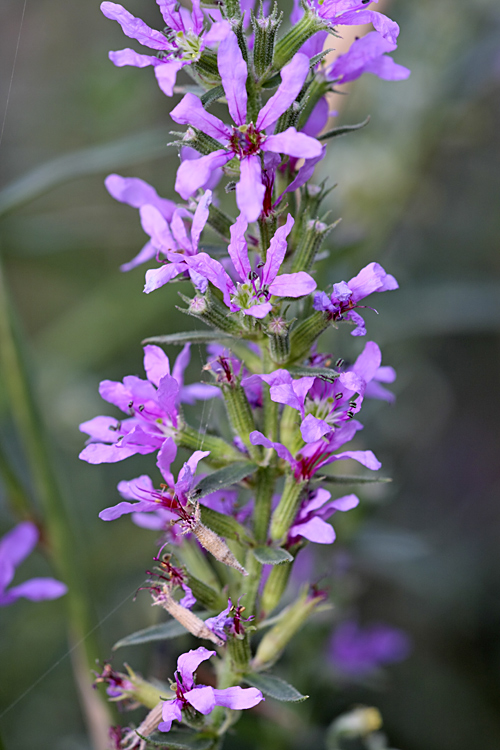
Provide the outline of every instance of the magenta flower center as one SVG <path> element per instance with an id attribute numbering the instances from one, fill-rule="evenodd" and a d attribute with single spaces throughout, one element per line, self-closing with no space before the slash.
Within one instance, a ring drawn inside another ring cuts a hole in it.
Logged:
<path id="1" fill-rule="evenodd" d="M 233 126 L 233 132 L 230 138 L 230 146 L 233 152 L 240 160 L 244 158 L 258 153 L 265 138 L 265 135 L 255 128 L 254 123 L 248 125 L 244 125 L 238 128 Z"/>

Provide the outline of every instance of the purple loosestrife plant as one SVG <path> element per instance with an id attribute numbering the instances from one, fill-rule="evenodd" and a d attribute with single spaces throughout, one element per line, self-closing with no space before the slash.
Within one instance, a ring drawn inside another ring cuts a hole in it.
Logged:
<path id="1" fill-rule="evenodd" d="M 225 732 L 237 721 L 240 711 L 258 706 L 265 694 L 279 700 L 303 700 L 298 690 L 266 672 L 313 613 L 327 606 L 328 592 L 309 584 L 283 609 L 286 587 L 297 554 L 311 542 L 330 546 L 337 539 L 330 517 L 363 505 L 357 495 L 339 492 L 339 484 L 375 481 L 380 462 L 360 437 L 362 404 L 367 397 L 393 402 L 395 396 L 383 386 L 397 377 L 374 341 L 367 341 L 352 364 L 345 363 L 340 352 L 321 354 L 321 333 L 347 325 L 355 337 L 364 337 L 371 322 L 359 313 L 369 295 L 398 289 L 397 279 L 373 261 L 347 282 L 315 276 L 315 258 L 335 224 L 327 225 L 321 205 L 329 190 L 310 182 L 335 130 L 322 133 L 331 107 L 326 97 L 336 84 L 353 81 L 367 71 L 392 82 L 406 78 L 410 72 L 387 55 L 396 50 L 399 26 L 363 0 L 305 0 L 294 8 L 291 29 L 280 35 L 281 14 L 229 0 L 206 10 L 195 0 L 190 10 L 170 0 L 156 0 L 167 28 L 155 32 L 119 5 L 104 1 L 102 12 L 119 23 L 126 35 L 155 51 L 155 57 L 128 49 L 109 54 L 115 65 L 153 66 L 162 92 L 168 96 L 183 94 L 170 113 L 173 122 L 187 126 L 185 133 L 175 133 L 181 159 L 174 184 L 181 202 L 160 197 L 154 188 L 138 178 L 110 174 L 105 185 L 114 198 L 137 209 L 148 241 L 122 271 L 149 262 L 144 291 L 160 290 L 173 281 L 180 282 L 186 313 L 200 322 L 199 330 L 149 338 L 144 349 L 145 380 L 131 374 L 121 382 L 103 381 L 101 395 L 126 417 L 100 416 L 80 425 L 90 438 L 80 457 L 90 463 L 118 462 L 137 454 L 155 454 L 160 475 L 121 480 L 117 488 L 124 500 L 101 511 L 100 518 L 109 522 L 130 514 L 138 526 L 162 531 L 167 554 L 157 554 L 148 584 L 154 604 L 166 610 L 165 638 L 189 632 L 193 638 L 212 640 L 218 652 L 199 647 L 181 655 L 170 693 L 130 672 L 122 676 L 107 665 L 97 681 L 106 681 L 110 698 L 150 709 L 138 729 L 112 728 L 116 748 L 146 747 L 149 740 L 179 747 L 221 748 Z M 392 641 L 379 631 L 368 638 L 340 626 L 331 648 L 334 661 L 348 653 L 364 665 L 393 659 Z M 206 434 L 206 424 L 190 425 L 181 405 L 214 398 L 222 399 L 227 417 L 220 434 Z M 333 62 L 325 63 L 321 53 L 328 33 L 342 26 L 370 23 L 375 27 Z M 207 345 L 206 381 L 184 385 L 184 373 L 189 361 L 189 341 Z M 340 461 L 357 462 L 359 475 L 328 474 L 328 467 Z M 160 345 L 183 346 L 173 368 Z M 223 209 L 216 188 L 221 174 L 229 178 Z M 178 447 L 191 451 L 174 480 Z M 219 245 L 207 244 L 206 228 L 216 231 Z M 215 674 L 200 665 L 214 656 Z M 205 677 L 196 683 L 194 675 L 199 666 Z M 256 649 L 255 632 L 265 629 Z M 207 111 L 217 104 L 218 116 Z M 187 73 L 193 81 L 184 89 Z M 145 630 L 138 642 L 149 639 Z"/>

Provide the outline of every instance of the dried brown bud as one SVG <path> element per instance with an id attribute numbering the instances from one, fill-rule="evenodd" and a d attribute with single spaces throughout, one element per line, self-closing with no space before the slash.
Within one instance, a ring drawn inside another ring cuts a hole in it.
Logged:
<path id="1" fill-rule="evenodd" d="M 196 637 L 209 640 L 219 646 L 225 646 L 224 641 L 213 633 L 203 621 L 194 613 L 174 600 L 169 589 L 168 585 L 164 585 L 160 593 L 153 596 L 155 600 L 154 603 L 161 606 L 187 630 Z"/>
<path id="2" fill-rule="evenodd" d="M 233 568 L 245 576 L 249 574 L 239 562 L 229 548 L 225 541 L 213 531 L 202 524 L 200 518 L 200 508 L 198 503 L 196 507 L 193 519 L 189 529 L 196 537 L 202 546 L 218 560 L 228 566 Z"/>

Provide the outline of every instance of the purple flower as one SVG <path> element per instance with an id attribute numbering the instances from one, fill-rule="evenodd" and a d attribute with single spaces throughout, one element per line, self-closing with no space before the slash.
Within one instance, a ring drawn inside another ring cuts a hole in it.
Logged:
<path id="1" fill-rule="evenodd" d="M 319 16 L 330 23 L 335 27 L 343 25 L 354 25 L 356 26 L 371 23 L 376 30 L 385 38 L 394 44 L 399 34 L 399 25 L 381 13 L 370 10 L 366 7 L 373 2 L 378 2 L 378 0 L 327 0 L 320 4 L 319 0 L 311 3 L 311 7 L 316 7 Z"/>
<path id="2" fill-rule="evenodd" d="M 395 81 L 407 79 L 411 73 L 409 69 L 394 62 L 386 53 L 394 51 L 397 47 L 396 43 L 384 37 L 376 30 L 353 42 L 347 53 L 339 56 L 335 62 L 325 70 L 325 74 L 328 80 L 343 84 L 357 79 L 364 73 L 371 73 L 382 79 Z"/>
<path id="3" fill-rule="evenodd" d="M 302 504 L 294 522 L 288 533 L 287 545 L 290 546 L 299 542 L 301 537 L 313 542 L 323 544 L 330 544 L 335 541 L 336 535 L 332 526 L 325 521 L 337 511 L 348 511 L 358 506 L 359 500 L 356 495 L 352 494 L 331 500 L 331 493 L 324 489 L 320 488 L 309 494 L 307 498 Z"/>
<path id="4" fill-rule="evenodd" d="M 250 432 L 250 442 L 254 445 L 261 445 L 268 449 L 273 448 L 280 458 L 289 464 L 292 472 L 297 480 L 304 481 L 310 480 L 319 469 L 338 460 L 353 459 L 371 470 L 377 470 L 382 466 L 372 451 L 344 451 L 340 453 L 334 453 L 346 443 L 353 439 L 356 432 L 362 428 L 361 424 L 354 419 L 343 425 L 333 432 L 321 439 L 305 445 L 293 456 L 289 449 L 281 443 L 273 442 L 258 431 Z"/>
<path id="5" fill-rule="evenodd" d="M 375 672 L 383 665 L 404 660 L 408 657 L 411 648 L 408 636 L 401 630 L 382 624 L 360 627 L 355 621 L 345 621 L 337 627 L 330 642 L 329 653 L 330 660 L 340 673 L 351 678 L 362 678 Z"/>
<path id="6" fill-rule="evenodd" d="M 229 598 L 227 608 L 222 611 L 219 615 L 205 620 L 205 623 L 210 630 L 221 639 L 226 641 L 229 634 L 235 637 L 242 636 L 245 632 L 245 628 L 244 623 L 254 619 L 253 616 L 246 618 L 242 617 L 246 607 L 240 605 L 240 599 L 236 605 Z"/>
<path id="7" fill-rule="evenodd" d="M 181 207 L 174 210 L 170 226 L 155 206 L 147 205 L 141 207 L 140 212 L 142 226 L 144 230 L 151 238 L 151 245 L 155 249 L 157 258 L 161 252 L 168 260 L 162 262 L 160 268 L 148 270 L 146 274 L 146 283 L 144 289 L 146 293 L 156 290 L 180 274 L 189 275 L 196 288 L 205 293 L 208 283 L 205 278 L 201 276 L 186 262 L 186 258 L 197 254 L 201 234 L 206 224 L 209 214 L 209 206 L 212 200 L 212 192 L 208 189 L 198 203 L 194 216 L 186 209 Z M 185 219 L 192 221 L 190 233 L 186 232 Z"/>
<path id="8" fill-rule="evenodd" d="M 160 32 L 149 27 L 142 21 L 131 14 L 120 5 L 110 2 L 103 2 L 100 9 L 106 17 L 119 23 L 125 35 L 156 51 L 158 56 L 139 54 L 129 48 L 109 53 L 109 57 L 114 64 L 119 67 L 128 65 L 141 68 L 153 65 L 156 78 L 161 90 L 168 96 L 172 96 L 177 74 L 183 67 L 199 60 L 205 46 L 219 42 L 229 31 L 229 24 L 225 21 L 214 23 L 209 33 L 204 31 L 204 16 L 200 6 L 200 0 L 193 0 L 192 14 L 173 0 L 157 0 L 161 12 L 167 27 L 165 32 Z"/>
<path id="9" fill-rule="evenodd" d="M 366 389 L 373 379 L 380 377 L 379 372 L 383 370 L 382 377 L 390 377 L 391 373 L 384 371 L 388 369 L 395 374 L 392 368 L 380 368 L 381 353 L 377 343 L 368 342 L 352 367 L 342 373 L 332 384 L 314 376 L 306 376 L 294 379 L 288 370 L 279 369 L 268 375 L 254 375 L 244 379 L 241 384 L 247 388 L 258 380 L 266 382 L 270 387 L 270 397 L 272 401 L 288 406 L 299 411 L 302 419 L 300 429 L 303 440 L 308 443 L 314 442 L 333 431 L 352 418 L 360 411 Z M 375 386 L 375 395 L 381 390 L 387 400 L 392 395 L 380 386 Z"/>
<path id="10" fill-rule="evenodd" d="M 52 578 L 33 578 L 7 590 L 7 586 L 11 583 L 14 577 L 16 567 L 34 550 L 39 538 L 39 533 L 37 527 L 30 520 L 19 524 L 0 539 L 0 606 L 5 606 L 11 604 L 20 598 L 24 598 L 34 601 L 39 601 L 58 598 L 62 596 L 68 591 L 65 584 Z"/>
<path id="11" fill-rule="evenodd" d="M 366 334 L 366 330 L 363 318 L 353 309 L 358 307 L 358 302 L 373 293 L 398 289 L 398 284 L 395 278 L 389 274 L 377 263 L 370 263 L 348 282 L 343 281 L 333 285 L 333 293 L 329 296 L 324 292 L 315 293 L 313 306 L 315 310 L 326 312 L 333 323 L 345 320 L 351 321 L 356 327 L 351 335 L 356 336 L 362 336 Z"/>
<path id="12" fill-rule="evenodd" d="M 161 509 L 169 511 L 174 521 L 181 520 L 188 523 L 192 514 L 188 508 L 189 501 L 188 496 L 195 482 L 195 474 L 198 463 L 211 452 L 209 451 L 195 451 L 181 469 L 176 483 L 170 470 L 171 463 L 175 460 L 177 449 L 172 437 L 164 441 L 158 456 L 157 465 L 165 481 L 159 490 L 155 489 L 149 476 L 143 475 L 129 481 L 121 481 L 118 485 L 118 489 L 123 498 L 137 502 L 122 502 L 101 512 L 99 516 L 102 520 L 107 521 L 115 520 L 125 514 L 134 513 L 155 512 Z"/>
<path id="13" fill-rule="evenodd" d="M 231 240 L 228 250 L 234 268 L 241 280 L 235 284 L 222 265 L 204 252 L 186 259 L 187 263 L 199 274 L 207 279 L 223 293 L 224 302 L 232 312 L 240 311 L 244 314 L 260 319 L 265 317 L 272 309 L 271 296 L 296 298 L 307 295 L 316 288 L 316 283 L 309 274 L 302 272 L 277 275 L 285 256 L 287 248 L 286 239 L 294 223 L 293 217 L 289 214 L 286 224 L 277 230 L 270 243 L 265 264 L 258 264 L 257 269 L 253 271 L 248 256 L 248 250 L 245 234 L 248 224 L 241 213 L 236 222 L 231 228 Z"/>
<path id="14" fill-rule="evenodd" d="M 216 689 L 209 686 L 195 684 L 194 673 L 201 663 L 215 655 L 216 651 L 209 651 L 203 647 L 199 647 L 180 656 L 177 662 L 177 670 L 175 674 L 175 686 L 176 698 L 164 701 L 162 714 L 163 722 L 159 724 L 158 729 L 164 732 L 170 731 L 173 720 L 182 721 L 182 710 L 190 706 L 203 715 L 211 713 L 215 706 L 221 706 L 235 710 L 251 708 L 264 700 L 262 693 L 256 688 L 242 688 L 238 686 L 224 689 Z"/>
<path id="15" fill-rule="evenodd" d="M 80 430 L 90 435 L 90 441 L 80 454 L 81 459 L 93 464 L 119 461 L 136 454 L 147 454 L 161 449 L 166 440 L 174 434 L 180 423 L 178 405 L 180 401 L 191 399 L 190 387 L 184 388 L 183 375 L 190 359 L 190 345 L 186 344 L 177 358 L 171 374 L 168 356 L 158 346 L 144 346 L 144 366 L 148 379 L 144 380 L 134 376 L 126 376 L 122 383 L 106 380 L 101 382 L 99 390 L 101 397 L 113 404 L 129 415 L 127 419 L 119 421 L 111 417 L 99 416 L 80 425 Z M 196 384 L 196 399 L 211 399 L 218 391 L 217 387 L 206 384 Z"/>
<path id="16" fill-rule="evenodd" d="M 175 122 L 193 126 L 215 139 L 222 147 L 194 162 L 184 161 L 177 172 L 176 189 L 185 200 L 206 182 L 211 172 L 236 158 L 240 164 L 240 178 L 236 188 L 237 205 L 247 222 L 256 221 L 262 211 L 266 189 L 263 179 L 260 155 L 265 152 L 282 153 L 299 158 L 314 158 L 321 153 L 322 147 L 318 141 L 290 127 L 285 131 L 270 136 L 267 131 L 274 126 L 280 117 L 295 101 L 309 72 L 309 58 L 298 52 L 289 64 L 281 70 L 281 85 L 260 111 L 254 123 L 247 123 L 247 97 L 246 90 L 247 68 L 234 33 L 230 33 L 220 44 L 218 54 L 218 65 L 230 112 L 235 125 L 229 127 L 216 117 L 206 112 L 200 100 L 194 94 L 188 93 L 170 114 Z"/>

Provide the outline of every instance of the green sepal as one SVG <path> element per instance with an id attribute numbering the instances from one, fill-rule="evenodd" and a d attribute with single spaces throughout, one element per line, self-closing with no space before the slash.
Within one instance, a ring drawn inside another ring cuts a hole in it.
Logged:
<path id="1" fill-rule="evenodd" d="M 283 702 L 303 702 L 310 696 L 303 695 L 291 685 L 282 679 L 273 675 L 258 673 L 251 673 L 243 675 L 243 681 L 247 684 L 257 688 L 265 695 Z"/>
<path id="2" fill-rule="evenodd" d="M 341 374 L 330 368 L 324 367 L 302 367 L 296 366 L 289 368 L 289 373 L 300 377 L 307 376 L 314 376 L 326 382 L 333 383 Z"/>
<path id="3" fill-rule="evenodd" d="M 223 610 L 227 605 L 227 597 L 202 581 L 187 572 L 187 583 L 197 601 L 201 605 L 212 611 L 219 612 Z"/>
<path id="4" fill-rule="evenodd" d="M 188 631 L 176 620 L 173 619 L 166 622 L 151 626 L 126 636 L 115 643 L 112 648 L 113 651 L 123 647 L 133 646 L 156 641 L 170 640 L 188 634 Z M 197 611 L 196 615 L 203 620 L 207 619 L 211 615 L 207 612 L 201 613 Z"/>
<path id="5" fill-rule="evenodd" d="M 333 129 L 323 134 L 318 136 L 319 141 L 326 140 L 335 137 L 341 136 L 350 132 L 354 132 L 363 128 L 370 122 L 370 115 L 365 120 L 357 124 L 341 126 Z"/>
<path id="6" fill-rule="evenodd" d="M 217 534 L 227 539 L 232 539 L 244 544 L 253 544 L 253 539 L 247 530 L 235 519 L 205 506 L 200 505 L 201 519 L 202 523 Z"/>
<path id="7" fill-rule="evenodd" d="M 257 464 L 246 461 L 240 461 L 223 468 L 201 479 L 193 489 L 190 494 L 190 498 L 197 500 L 218 490 L 222 489 L 238 482 L 254 473 L 258 469 Z"/>
<path id="8" fill-rule="evenodd" d="M 201 101 L 205 109 L 208 109 L 210 105 L 219 99 L 225 96 L 225 92 L 222 85 L 219 85 L 205 92 L 201 97 Z"/>
<path id="9" fill-rule="evenodd" d="M 287 562 L 293 562 L 293 556 L 286 550 L 280 547 L 260 546 L 252 549 L 252 552 L 255 558 L 263 565 L 278 565 Z"/>

